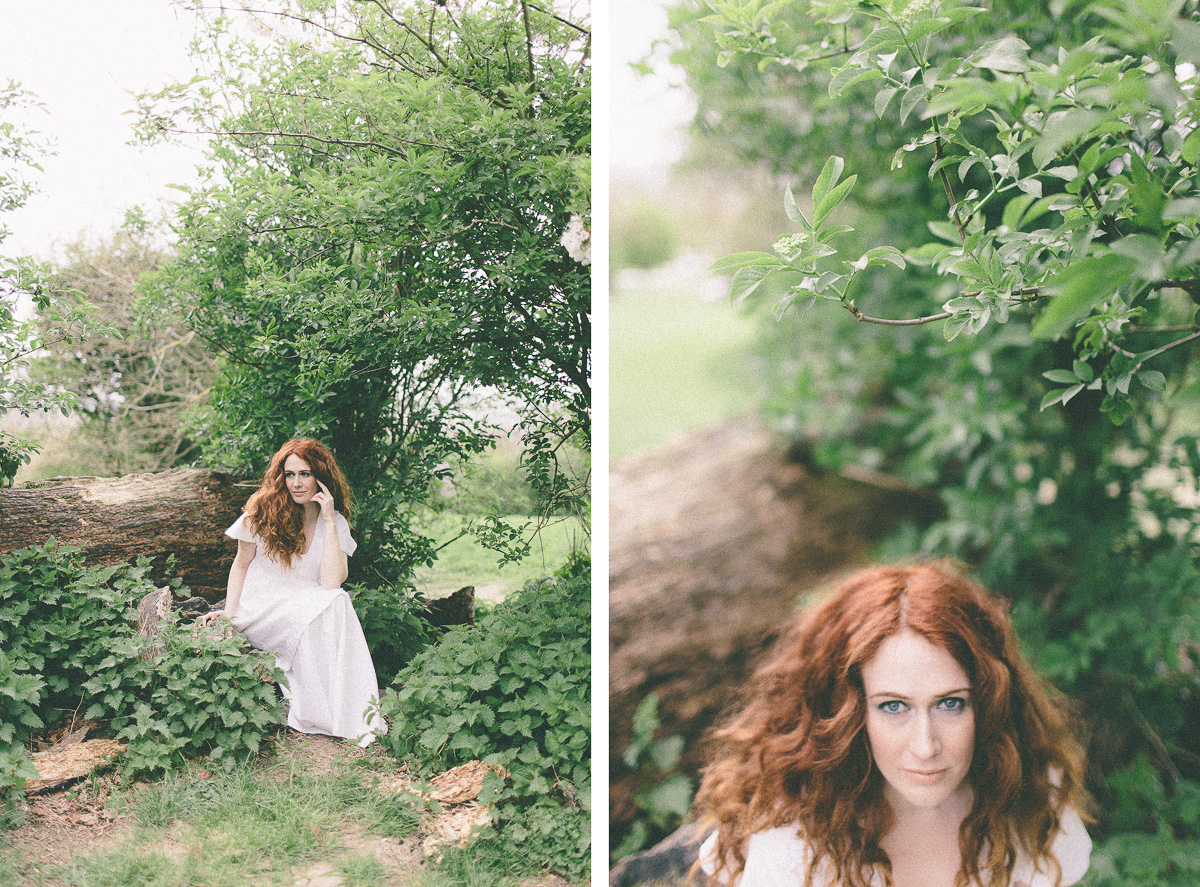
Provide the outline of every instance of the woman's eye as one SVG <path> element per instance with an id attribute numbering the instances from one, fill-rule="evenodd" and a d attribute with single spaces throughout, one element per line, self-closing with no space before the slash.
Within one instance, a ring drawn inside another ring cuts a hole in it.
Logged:
<path id="1" fill-rule="evenodd" d="M 942 700 L 941 706 L 947 711 L 956 712 L 962 711 L 966 706 L 966 700 L 958 697 L 953 697 Z"/>
<path id="2" fill-rule="evenodd" d="M 898 700 L 892 700 L 881 703 L 878 708 L 885 713 L 890 714 L 900 714 L 905 708 L 904 703 Z"/>

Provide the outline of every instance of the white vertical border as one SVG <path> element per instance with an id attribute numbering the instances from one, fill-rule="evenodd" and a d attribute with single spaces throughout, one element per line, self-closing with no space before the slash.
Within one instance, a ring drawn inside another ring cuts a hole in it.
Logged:
<path id="1" fill-rule="evenodd" d="M 608 884 L 609 822 L 609 734 L 608 531 L 609 387 L 608 383 L 609 219 L 609 164 L 610 52 L 609 5 L 607 0 L 592 0 L 592 181 L 592 358 L 593 362 L 592 403 L 592 690 L 592 833 L 591 882 L 596 887 Z"/>

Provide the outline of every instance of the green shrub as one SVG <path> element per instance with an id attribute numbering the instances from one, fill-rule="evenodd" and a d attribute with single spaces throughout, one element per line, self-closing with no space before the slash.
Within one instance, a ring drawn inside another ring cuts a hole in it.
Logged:
<path id="1" fill-rule="evenodd" d="M 348 584 L 346 588 L 362 626 L 381 687 L 385 686 L 422 650 L 432 642 L 436 634 L 434 628 L 427 620 L 424 613 L 427 603 L 423 595 L 410 587 L 377 587 L 364 585 Z"/>
<path id="2" fill-rule="evenodd" d="M 616 268 L 653 268 L 663 264 L 673 258 L 678 250 L 679 240 L 675 225 L 667 211 L 658 203 L 645 196 L 637 196 L 627 201 L 619 202 L 613 207 L 611 226 L 611 267 Z"/>
<path id="3" fill-rule="evenodd" d="M 0 555 L 0 644 L 14 661 L 16 670 L 37 675 L 46 685 L 40 704 L 43 714 L 55 710 L 74 710 L 79 702 L 79 689 L 92 674 L 116 638 L 127 635 L 136 616 L 134 600 L 154 589 L 147 577 L 150 562 L 142 557 L 134 567 L 127 564 L 104 567 L 84 566 L 82 550 L 51 541 L 47 544 Z"/>
<path id="4" fill-rule="evenodd" d="M 479 801 L 492 806 L 495 830 L 505 843 L 523 847 L 529 864 L 581 878 L 588 872 L 590 820 L 590 576 L 565 581 L 547 580 L 529 585 L 481 617 L 476 627 L 451 630 L 438 645 L 422 653 L 397 677 L 396 686 L 385 694 L 381 709 L 390 726 L 384 742 L 397 756 L 412 758 L 426 773 L 478 759 L 504 766 L 510 778 L 488 777 Z"/>
<path id="5" fill-rule="evenodd" d="M 161 772 L 178 766 L 191 757 L 204 754 L 229 766 L 257 752 L 263 738 L 283 721 L 283 710 L 273 682 L 281 677 L 269 655 L 246 649 L 242 637 L 222 638 L 207 632 L 167 623 L 153 640 L 136 633 L 134 602 L 154 588 L 148 578 L 149 560 L 103 567 L 85 566 L 81 550 L 53 542 L 0 555 L 0 739 L 0 822 L 8 821 L 32 772 L 24 746 L 34 730 L 54 726 L 83 709 L 84 717 L 103 719 L 110 734 L 128 743 L 126 766 L 133 772 Z"/>
<path id="6" fill-rule="evenodd" d="M 665 838 L 678 828 L 690 812 L 695 792 L 695 785 L 691 777 L 677 769 L 685 744 L 684 736 L 677 734 L 654 738 L 661 725 L 658 716 L 659 698 L 651 692 L 638 706 L 633 717 L 631 743 L 623 752 L 624 764 L 636 773 L 640 785 L 632 796 L 638 813 L 631 826 L 622 834 L 611 834 L 610 839 L 620 838 L 610 855 L 613 862 L 644 849 Z"/>
<path id="7" fill-rule="evenodd" d="M 1200 882 L 1200 784 L 1186 779 L 1177 780 L 1167 788 L 1158 770 L 1143 756 L 1139 755 L 1130 766 L 1105 778 L 1106 797 L 1099 799 L 1106 815 L 1107 837 L 1097 842 L 1088 876 L 1084 882 L 1089 887 L 1188 887 Z"/>
<path id="8" fill-rule="evenodd" d="M 483 514 L 510 514 L 529 515 L 536 514 L 538 509 L 536 495 L 520 465 L 520 454 L 508 446 L 489 450 L 471 460 L 457 460 L 452 486 L 452 495 L 446 504 L 448 509 L 458 514 L 472 516 Z"/>
<path id="9" fill-rule="evenodd" d="M 25 780 L 37 775 L 30 762 L 23 744 L 30 730 L 44 726 L 37 712 L 43 684 L 40 678 L 17 671 L 13 660 L 0 649 L 0 830 L 15 820 L 16 806 L 22 797 Z"/>
<path id="10" fill-rule="evenodd" d="M 153 640 L 132 635 L 115 643 L 109 656 L 100 663 L 97 674 L 83 685 L 93 701 L 85 717 L 109 719 L 116 737 L 128 743 L 124 766 L 134 773 L 160 773 L 176 769 L 192 758 L 204 755 L 223 764 L 228 769 L 258 753 L 263 739 L 285 721 L 283 706 L 273 683 L 284 677 L 273 664 L 274 654 L 249 649 L 241 636 L 224 637 L 196 626 L 165 624 Z M 162 648 L 158 655 L 145 655 L 149 647 Z"/>

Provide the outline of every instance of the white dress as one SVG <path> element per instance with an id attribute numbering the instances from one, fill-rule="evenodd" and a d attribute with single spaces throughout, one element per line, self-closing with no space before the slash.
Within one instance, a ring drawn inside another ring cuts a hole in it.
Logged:
<path id="1" fill-rule="evenodd" d="M 284 696 L 289 700 L 287 725 L 300 732 L 325 734 L 357 740 L 364 747 L 386 729 L 374 708 L 380 698 L 377 677 L 361 626 L 347 593 L 342 588 L 326 589 L 319 580 L 325 532 L 324 521 L 318 521 L 309 551 L 293 560 L 290 570 L 268 556 L 263 541 L 246 526 L 244 513 L 226 532 L 226 536 L 257 545 L 257 553 L 248 568 L 238 609 L 230 621 L 255 647 L 276 653 L 276 662 L 285 674 Z M 334 516 L 341 550 L 349 557 L 357 548 L 346 519 L 338 512 Z"/>
<path id="2" fill-rule="evenodd" d="M 805 878 L 811 853 L 810 845 L 799 835 L 796 827 L 777 827 L 752 834 L 749 840 L 745 867 L 737 883 L 738 887 L 835 887 L 827 861 L 816 870 L 813 883 L 809 884 Z M 1062 869 L 1061 887 L 1069 887 L 1082 879 L 1089 867 L 1092 842 L 1080 817 L 1074 809 L 1068 807 L 1061 814 L 1060 830 L 1052 845 L 1052 852 Z M 1050 874 L 1039 869 L 1023 854 L 1019 854 L 1010 884 L 1015 887 L 1055 887 Z M 700 847 L 699 856 L 702 868 L 709 876 L 715 871 L 717 860 L 716 845 L 717 833 L 713 832 Z M 876 871 L 872 881 L 873 887 L 883 887 L 882 872 Z"/>

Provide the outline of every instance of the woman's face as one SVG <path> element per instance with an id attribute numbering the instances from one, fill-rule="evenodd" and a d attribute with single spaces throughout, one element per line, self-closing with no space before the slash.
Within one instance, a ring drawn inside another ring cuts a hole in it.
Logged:
<path id="1" fill-rule="evenodd" d="M 293 454 L 287 457 L 283 465 L 285 483 L 295 503 L 301 505 L 307 503 L 318 490 L 317 480 L 312 473 L 309 464 L 297 455 Z"/>
<path id="2" fill-rule="evenodd" d="M 971 789 L 966 779 L 973 757 L 975 738 L 975 719 L 967 673 L 948 652 L 908 629 L 885 640 L 874 657 L 861 668 L 866 700 L 866 727 L 872 756 L 886 782 L 885 793 L 897 816 L 916 808 L 931 810 L 971 799 Z"/>

